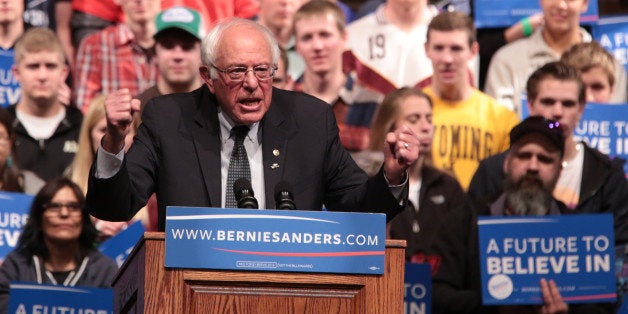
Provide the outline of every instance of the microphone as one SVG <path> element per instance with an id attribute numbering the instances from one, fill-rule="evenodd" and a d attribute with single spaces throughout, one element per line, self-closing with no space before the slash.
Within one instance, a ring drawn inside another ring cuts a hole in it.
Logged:
<path id="1" fill-rule="evenodd" d="M 292 188 L 288 182 L 284 181 L 280 181 L 275 187 L 274 192 L 274 196 L 276 204 L 276 208 L 282 210 L 292 210 L 297 209 L 293 199 Z"/>
<path id="2" fill-rule="evenodd" d="M 244 178 L 240 178 L 234 182 L 233 189 L 234 193 L 237 203 L 238 208 L 243 208 L 258 209 L 258 203 L 254 196 L 254 192 L 252 188 L 250 180 Z"/>

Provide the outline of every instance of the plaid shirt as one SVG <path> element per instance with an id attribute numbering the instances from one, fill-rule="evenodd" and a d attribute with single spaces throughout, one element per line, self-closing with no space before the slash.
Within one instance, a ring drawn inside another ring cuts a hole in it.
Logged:
<path id="1" fill-rule="evenodd" d="M 355 96 L 355 86 L 352 77 L 348 76 L 345 84 L 339 92 L 338 98 L 331 104 L 339 130 L 339 138 L 344 148 L 351 152 L 357 152 L 367 149 L 369 145 L 370 133 L 370 125 L 378 104 L 371 101 L 356 101 Z M 293 91 L 299 92 L 303 92 L 303 75 L 296 80 Z"/>
<path id="2" fill-rule="evenodd" d="M 100 94 L 106 94 L 122 88 L 128 88 L 132 95 L 137 95 L 156 83 L 158 72 L 155 63 L 151 61 L 151 56 L 146 50 L 139 46 L 135 40 L 134 35 L 124 23 L 106 28 L 87 37 L 81 44 L 77 54 L 74 78 L 75 103 L 77 107 L 86 112 L 91 100 Z"/>

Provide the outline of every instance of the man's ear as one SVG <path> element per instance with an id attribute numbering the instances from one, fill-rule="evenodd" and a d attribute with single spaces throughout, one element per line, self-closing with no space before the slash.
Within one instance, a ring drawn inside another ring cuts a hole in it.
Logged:
<path id="1" fill-rule="evenodd" d="M 202 79 L 208 87 L 213 94 L 214 92 L 214 88 L 213 84 L 214 84 L 213 80 L 211 77 L 210 68 L 205 65 L 201 65 L 199 68 L 200 75 Z"/>
<path id="2" fill-rule="evenodd" d="M 430 59 L 432 58 L 429 55 L 429 43 L 430 42 L 426 41 L 423 46 L 424 52 L 425 50 L 425 55 Z"/>
<path id="3" fill-rule="evenodd" d="M 16 64 L 14 64 L 11 69 L 13 75 L 18 82 L 20 82 L 20 73 L 18 68 Z"/>
<path id="4" fill-rule="evenodd" d="M 64 63 L 63 66 L 62 72 L 63 74 L 62 73 L 64 80 L 65 81 L 66 81 L 68 76 L 70 73 L 70 69 L 68 65 Z"/>
<path id="5" fill-rule="evenodd" d="M 590 1 L 588 0 L 584 0 L 581 8 L 581 13 L 583 13 L 587 11 L 588 9 L 588 5 L 589 7 Z"/>
<path id="6" fill-rule="evenodd" d="M 472 53 L 474 57 L 475 56 L 480 53 L 479 52 L 480 48 L 479 45 L 480 44 L 476 41 L 472 43 L 470 48 Z"/>
<path id="7" fill-rule="evenodd" d="M 528 114 L 530 115 L 534 115 L 533 110 L 535 100 L 533 99 L 528 99 L 527 103 L 526 107 L 527 105 Z"/>
<path id="8" fill-rule="evenodd" d="M 506 156 L 503 163 L 503 169 L 504 173 L 508 174 L 508 168 L 510 161 L 510 153 L 509 151 L 506 155 Z"/>

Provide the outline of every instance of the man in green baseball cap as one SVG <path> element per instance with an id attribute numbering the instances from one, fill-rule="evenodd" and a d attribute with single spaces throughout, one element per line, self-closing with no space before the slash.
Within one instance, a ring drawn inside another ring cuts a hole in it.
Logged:
<path id="1" fill-rule="evenodd" d="M 149 88 L 138 96 L 142 104 L 142 108 L 150 99 L 161 95 L 191 91 L 201 86 L 201 79 L 198 70 L 201 64 L 200 49 L 205 28 L 201 15 L 196 11 L 187 7 L 175 6 L 161 12 L 156 16 L 155 51 L 155 61 L 159 70 L 157 84 Z"/>
<path id="2" fill-rule="evenodd" d="M 175 6 L 160 12 L 156 18 L 156 28 L 155 39 L 165 32 L 172 29 L 185 31 L 188 34 L 193 36 L 200 41 L 204 38 L 204 24 L 200 14 L 196 10 L 181 6 Z"/>

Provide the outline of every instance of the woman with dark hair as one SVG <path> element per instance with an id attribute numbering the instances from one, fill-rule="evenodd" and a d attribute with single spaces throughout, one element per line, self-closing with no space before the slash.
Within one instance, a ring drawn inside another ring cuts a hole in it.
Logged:
<path id="1" fill-rule="evenodd" d="M 370 141 L 371 166 L 366 167 L 371 170 L 379 169 L 383 160 L 381 151 L 385 143 L 386 134 L 404 125 L 410 128 L 418 136 L 420 143 L 419 158 L 408 170 L 409 189 L 408 204 L 405 209 L 390 222 L 387 227 L 388 237 L 395 239 L 403 239 L 407 241 L 406 256 L 407 261 L 421 263 L 430 263 L 434 272 L 437 267 L 441 257 L 434 253 L 432 248 L 439 230 L 444 223 L 449 211 L 459 209 L 465 201 L 465 194 L 456 179 L 442 171 L 430 166 L 431 146 L 435 127 L 432 123 L 432 106 L 431 99 L 423 92 L 414 88 L 405 87 L 393 91 L 386 95 L 376 114 L 372 126 Z"/>
<path id="2" fill-rule="evenodd" d="M 4 191 L 25 193 L 28 194 L 36 194 L 39 189 L 46 183 L 34 173 L 29 171 L 21 170 L 17 167 L 13 153 L 13 146 L 15 141 L 12 116 L 4 109 L 0 107 L 0 190 Z"/>
<path id="3" fill-rule="evenodd" d="M 97 233 L 86 208 L 83 194 L 79 187 L 67 178 L 58 178 L 47 183 L 34 198 L 28 219 L 15 250 L 8 254 L 0 269 L 0 313 L 6 312 L 8 304 L 9 285 L 12 281 L 41 283 L 68 286 L 79 286 L 109 288 L 117 270 L 117 264 L 94 248 Z"/>

